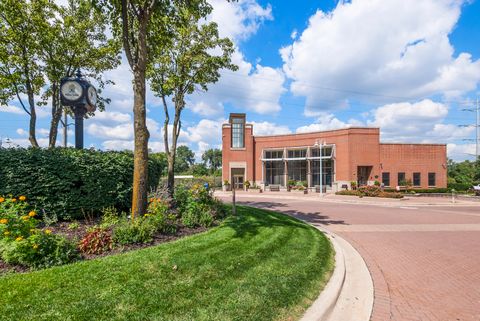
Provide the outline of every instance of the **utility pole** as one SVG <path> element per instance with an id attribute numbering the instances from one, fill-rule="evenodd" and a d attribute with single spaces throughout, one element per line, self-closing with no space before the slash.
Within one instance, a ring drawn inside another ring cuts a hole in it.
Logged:
<path id="1" fill-rule="evenodd" d="M 465 139 L 463 140 L 470 141 L 475 141 L 475 160 L 477 164 L 478 164 L 480 152 L 480 102 L 478 97 L 476 98 L 475 107 L 471 108 L 462 109 L 462 111 L 466 111 L 475 112 L 475 125 L 460 125 L 461 127 L 465 127 L 474 126 L 475 128 L 475 139 Z"/>

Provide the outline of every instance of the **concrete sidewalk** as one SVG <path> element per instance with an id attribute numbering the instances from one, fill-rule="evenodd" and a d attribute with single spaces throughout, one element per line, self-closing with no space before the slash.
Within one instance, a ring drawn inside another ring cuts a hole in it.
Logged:
<path id="1" fill-rule="evenodd" d="M 391 207 L 418 206 L 480 206 L 480 197 L 469 200 L 448 197 L 406 196 L 404 198 L 400 199 L 373 197 L 364 197 L 328 194 L 321 196 L 317 193 L 306 194 L 286 192 L 272 192 L 256 193 L 240 191 L 236 191 L 236 196 L 243 198 L 247 197 L 249 198 L 272 199 L 279 200 L 277 199 L 300 200 L 332 203 L 355 204 L 375 205 Z M 223 198 L 232 198 L 232 193 L 230 192 L 216 191 L 215 196 Z"/>

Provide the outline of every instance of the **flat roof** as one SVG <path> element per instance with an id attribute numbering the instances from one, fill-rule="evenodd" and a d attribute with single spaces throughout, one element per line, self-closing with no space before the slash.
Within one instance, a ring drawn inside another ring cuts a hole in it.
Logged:
<path id="1" fill-rule="evenodd" d="M 316 131 L 297 133 L 282 134 L 272 135 L 252 135 L 255 137 L 271 137 L 288 136 L 305 135 L 318 134 L 325 133 L 342 131 L 354 129 L 365 129 L 369 130 L 376 129 L 380 130 L 380 128 L 378 127 L 360 127 L 356 126 L 354 127 L 347 127 L 338 129 L 334 129 L 322 131 Z"/>

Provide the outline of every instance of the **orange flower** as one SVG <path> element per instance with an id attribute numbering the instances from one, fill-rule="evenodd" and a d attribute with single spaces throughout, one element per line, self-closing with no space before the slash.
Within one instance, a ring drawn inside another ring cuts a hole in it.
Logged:
<path id="1" fill-rule="evenodd" d="M 26 197 L 24 196 L 20 196 L 19 199 L 21 201 L 25 201 L 26 199 Z"/>
<path id="2" fill-rule="evenodd" d="M 16 202 L 18 200 L 16 198 L 12 198 L 11 200 L 12 202 Z"/>
<path id="3" fill-rule="evenodd" d="M 4 202 L 5 200 L 5 198 L 1 197 L 0 198 L 0 203 Z"/>
<path id="4" fill-rule="evenodd" d="M 30 211 L 28 215 L 30 217 L 34 217 L 36 214 L 36 212 L 34 211 Z"/>
<path id="5" fill-rule="evenodd" d="M 0 224 L 7 224 L 8 222 L 8 220 L 6 219 L 0 219 Z"/>
<path id="6" fill-rule="evenodd" d="M 18 241 L 22 241 L 23 239 L 23 237 L 21 236 L 18 237 L 14 240 Z"/>

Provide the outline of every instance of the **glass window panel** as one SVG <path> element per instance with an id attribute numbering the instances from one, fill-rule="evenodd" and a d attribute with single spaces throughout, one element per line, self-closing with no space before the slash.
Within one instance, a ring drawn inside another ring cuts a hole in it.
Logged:
<path id="1" fill-rule="evenodd" d="M 284 186 L 284 162 L 282 161 L 272 161 L 268 162 L 265 162 L 265 166 L 266 174 L 265 180 L 267 185 L 280 185 Z"/>
<path id="2" fill-rule="evenodd" d="M 333 160 L 329 159 L 325 160 L 322 160 L 322 171 L 323 175 L 322 185 L 327 186 L 332 186 L 333 176 Z M 315 160 L 311 162 L 312 180 L 312 186 L 320 185 L 320 160 Z"/>
<path id="3" fill-rule="evenodd" d="M 436 186 L 436 173 L 428 173 L 428 185 L 431 186 Z"/>
<path id="4" fill-rule="evenodd" d="M 243 119 L 239 118 L 233 118 L 232 121 L 232 148 L 243 148 L 244 146 L 244 124 Z"/>
<path id="5" fill-rule="evenodd" d="M 283 150 L 276 150 L 274 151 L 265 151 L 265 158 L 268 159 L 279 159 L 283 158 Z"/>
<path id="6" fill-rule="evenodd" d="M 417 172 L 415 173 L 413 173 L 413 185 L 416 186 L 420 186 L 421 184 L 421 174 Z"/>
<path id="7" fill-rule="evenodd" d="M 399 172 L 398 175 L 397 179 L 398 179 L 397 181 L 399 186 L 401 186 L 405 185 L 406 182 L 405 177 L 405 173 L 403 172 Z"/>
<path id="8" fill-rule="evenodd" d="M 386 186 L 390 186 L 390 173 L 388 172 L 383 172 L 382 175 L 382 181 L 385 187 Z"/>
<path id="9" fill-rule="evenodd" d="M 298 160 L 293 161 L 289 161 L 287 165 L 288 172 L 288 176 L 289 180 L 302 181 L 307 181 L 307 161 L 305 160 Z"/>
<path id="10" fill-rule="evenodd" d="M 301 158 L 306 157 L 306 149 L 299 149 L 297 150 L 289 150 L 288 153 L 288 158 Z"/>
<path id="11" fill-rule="evenodd" d="M 331 157 L 332 155 L 333 150 L 332 146 L 324 146 L 326 147 L 322 147 L 322 156 L 325 157 Z M 320 148 L 311 148 L 310 154 L 311 152 L 311 157 L 320 157 Z"/>

